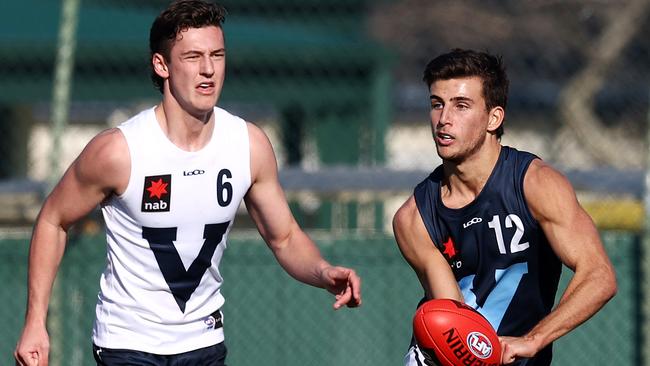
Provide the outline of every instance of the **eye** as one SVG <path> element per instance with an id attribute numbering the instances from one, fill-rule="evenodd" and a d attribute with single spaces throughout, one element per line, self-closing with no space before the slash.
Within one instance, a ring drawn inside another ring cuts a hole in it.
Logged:
<path id="1" fill-rule="evenodd" d="M 443 108 L 443 104 L 441 102 L 433 101 L 432 100 L 431 107 L 433 109 L 441 109 Z"/>
<path id="2" fill-rule="evenodd" d="M 211 50 L 210 55 L 211 58 L 214 59 L 220 59 L 225 57 L 225 49 L 222 48 L 220 49 Z"/>

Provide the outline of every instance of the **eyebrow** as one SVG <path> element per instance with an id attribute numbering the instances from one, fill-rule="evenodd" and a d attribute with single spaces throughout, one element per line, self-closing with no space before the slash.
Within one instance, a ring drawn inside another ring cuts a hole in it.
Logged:
<path id="1" fill-rule="evenodd" d="M 450 101 L 454 101 L 458 102 L 459 101 L 474 102 L 472 98 L 462 96 L 458 96 L 450 99 Z M 429 96 L 431 100 L 436 100 L 443 101 L 444 99 L 434 94 Z"/>
<path id="2" fill-rule="evenodd" d="M 204 53 L 204 51 L 200 50 L 189 50 L 187 51 L 183 52 L 182 51 L 181 56 L 196 54 L 200 54 L 199 55 Z M 211 54 L 218 53 L 223 53 L 225 52 L 225 48 L 219 48 L 221 49 L 212 50 L 207 53 Z"/>
<path id="3" fill-rule="evenodd" d="M 198 55 L 203 53 L 202 51 L 194 50 L 190 50 L 181 53 L 181 56 L 192 55 Z"/>

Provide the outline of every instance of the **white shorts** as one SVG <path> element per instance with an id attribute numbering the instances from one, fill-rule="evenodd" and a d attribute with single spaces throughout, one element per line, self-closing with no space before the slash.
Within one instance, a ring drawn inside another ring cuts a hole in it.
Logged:
<path id="1" fill-rule="evenodd" d="M 430 359 L 426 359 L 424 355 L 417 345 L 412 345 L 409 349 L 404 359 L 404 366 L 436 366 L 437 364 Z"/>

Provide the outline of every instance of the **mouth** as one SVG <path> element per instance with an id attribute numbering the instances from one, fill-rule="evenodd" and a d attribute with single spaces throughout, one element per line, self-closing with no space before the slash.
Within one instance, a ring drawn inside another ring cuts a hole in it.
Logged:
<path id="1" fill-rule="evenodd" d="M 435 136 L 435 138 L 436 142 L 440 145 L 448 145 L 452 143 L 455 140 L 453 136 L 449 134 L 441 132 L 437 132 Z"/>
<path id="2" fill-rule="evenodd" d="M 215 86 L 215 83 L 210 81 L 206 82 L 202 82 L 197 85 L 196 88 L 200 91 L 204 93 L 209 93 L 213 91 Z"/>

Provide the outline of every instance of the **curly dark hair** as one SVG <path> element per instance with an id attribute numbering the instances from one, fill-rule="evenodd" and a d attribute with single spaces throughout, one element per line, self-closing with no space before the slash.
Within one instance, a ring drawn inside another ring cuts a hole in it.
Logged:
<path id="1" fill-rule="evenodd" d="M 479 52 L 471 50 L 457 49 L 453 49 L 451 52 L 443 54 L 435 58 L 428 63 L 424 71 L 423 81 L 430 87 L 436 81 L 464 77 L 480 77 L 482 80 L 482 93 L 485 100 L 487 111 L 499 105 L 505 110 L 507 102 L 509 82 L 501 57 L 484 52 Z M 500 127 L 496 130 L 496 135 L 499 139 L 504 133 L 503 122 Z"/>
<path id="2" fill-rule="evenodd" d="M 202 0 L 179 0 L 171 3 L 155 20 L 151 26 L 149 39 L 150 57 L 159 52 L 167 61 L 170 57 L 170 51 L 179 33 L 190 28 L 200 28 L 210 26 L 215 26 L 221 28 L 226 16 L 226 11 L 224 7 L 218 4 L 212 3 Z M 164 80 L 156 74 L 152 66 L 151 75 L 152 81 L 158 90 L 162 93 Z"/>

